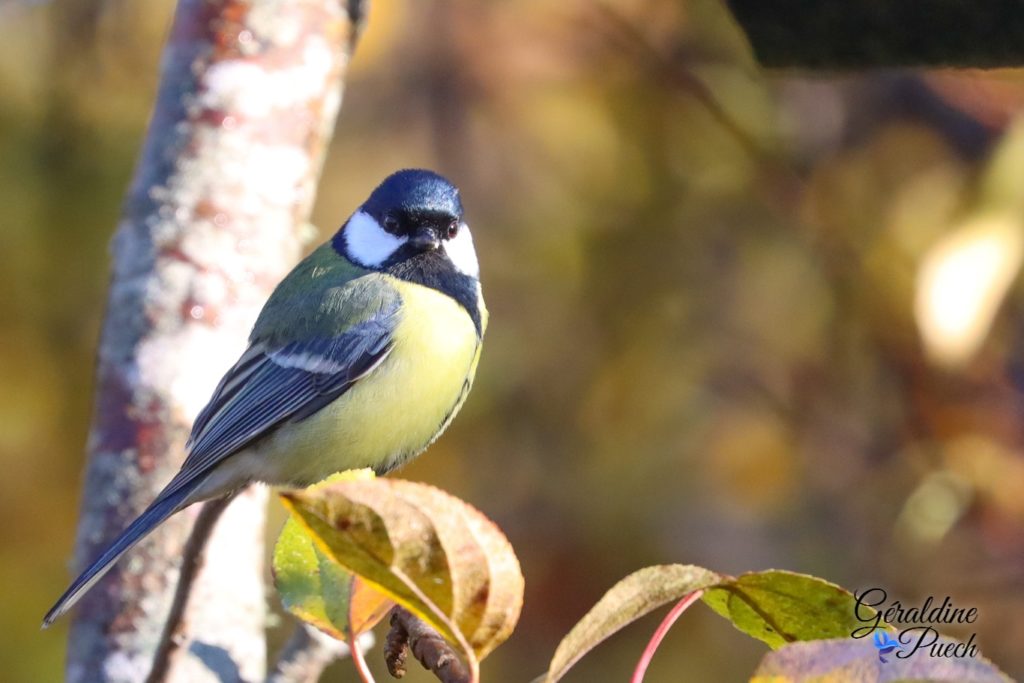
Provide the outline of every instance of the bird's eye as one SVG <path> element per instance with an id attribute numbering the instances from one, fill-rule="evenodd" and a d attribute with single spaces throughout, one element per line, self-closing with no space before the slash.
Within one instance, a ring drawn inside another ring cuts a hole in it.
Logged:
<path id="1" fill-rule="evenodd" d="M 446 235 L 447 239 L 453 239 L 458 233 L 460 225 L 458 221 L 452 221 L 447 228 Z"/>
<path id="2" fill-rule="evenodd" d="M 393 233 L 397 233 L 399 229 L 400 225 L 398 218 L 393 215 L 389 215 L 384 216 L 383 226 L 387 232 Z"/>

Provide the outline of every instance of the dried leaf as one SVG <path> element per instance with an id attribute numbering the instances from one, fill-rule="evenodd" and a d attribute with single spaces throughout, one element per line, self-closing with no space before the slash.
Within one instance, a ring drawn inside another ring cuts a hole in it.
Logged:
<path id="1" fill-rule="evenodd" d="M 282 497 L 296 519 L 309 531 L 320 551 L 429 623 L 450 641 L 460 646 L 474 666 L 510 635 L 517 621 L 522 603 L 523 577 L 511 546 L 497 527 L 471 506 L 431 486 L 398 480 L 374 480 L 366 481 L 343 481 L 307 490 L 283 493 Z"/>
<path id="2" fill-rule="evenodd" d="M 273 555 L 272 568 L 275 584 L 286 609 L 294 615 L 336 638 L 349 642 L 378 623 L 393 605 L 393 601 L 358 577 L 344 570 L 315 546 L 312 538 L 300 524 L 289 518 L 278 538 Z M 373 478 L 370 470 L 337 474 L 328 481 Z"/>
<path id="3" fill-rule="evenodd" d="M 572 629 L 559 645 L 553 657 L 544 681 L 550 683 L 560 680 L 576 662 L 597 645 L 624 627 L 659 607 L 678 600 L 690 593 L 716 584 L 723 580 L 722 576 L 701 568 L 689 565 L 663 565 L 644 568 L 624 578 L 609 590 L 598 602 Z"/>

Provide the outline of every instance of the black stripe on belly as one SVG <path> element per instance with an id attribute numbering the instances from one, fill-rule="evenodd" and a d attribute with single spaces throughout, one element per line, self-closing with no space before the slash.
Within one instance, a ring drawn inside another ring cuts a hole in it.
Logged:
<path id="1" fill-rule="evenodd" d="M 448 295 L 460 304 L 467 312 L 473 321 L 478 337 L 482 337 L 482 321 L 478 301 L 477 279 L 458 271 L 442 251 L 438 250 L 420 252 L 407 243 L 397 250 L 382 266 L 382 271 L 397 278 L 429 287 Z"/>

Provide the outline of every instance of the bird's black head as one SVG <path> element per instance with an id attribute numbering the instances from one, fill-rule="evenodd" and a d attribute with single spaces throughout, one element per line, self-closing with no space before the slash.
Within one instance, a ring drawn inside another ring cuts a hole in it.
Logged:
<path id="1" fill-rule="evenodd" d="M 463 216 L 463 209 L 458 190 L 449 180 L 429 170 L 409 169 L 394 173 L 381 183 L 335 237 L 335 246 L 350 259 L 366 267 L 378 269 L 389 263 L 411 258 L 423 252 L 444 251 L 460 270 L 475 268 L 475 256 Z"/>
<path id="2" fill-rule="evenodd" d="M 411 169 L 397 172 L 386 178 L 338 232 L 332 242 L 336 251 L 358 265 L 443 291 L 465 305 L 480 328 L 477 307 L 479 268 L 471 235 L 463 215 L 463 208 L 458 189 L 448 180 L 436 173 L 426 170 Z"/>
<path id="3" fill-rule="evenodd" d="M 362 207 L 362 211 L 374 218 L 386 232 L 397 237 L 408 239 L 410 246 L 426 249 L 430 248 L 437 249 L 443 240 L 452 239 L 457 235 L 463 220 L 463 209 L 458 189 L 447 179 L 429 170 L 408 169 L 394 173 L 383 181 L 373 192 Z"/>
<path id="4" fill-rule="evenodd" d="M 363 206 L 363 210 L 378 219 L 382 223 L 387 216 L 414 218 L 433 214 L 457 219 L 462 219 L 463 209 L 458 189 L 444 177 L 432 171 L 419 169 L 407 169 L 396 172 L 385 179 L 372 193 Z"/>

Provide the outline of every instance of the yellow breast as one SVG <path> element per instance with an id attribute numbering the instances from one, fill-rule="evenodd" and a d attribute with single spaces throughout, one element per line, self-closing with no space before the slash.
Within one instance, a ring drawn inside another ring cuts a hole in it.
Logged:
<path id="1" fill-rule="evenodd" d="M 336 401 L 301 423 L 286 424 L 258 447 L 252 458 L 259 460 L 265 482 L 308 486 L 340 470 L 371 467 L 383 472 L 420 453 L 443 431 L 463 402 L 471 384 L 479 357 L 479 341 L 471 318 L 457 302 L 436 290 L 395 279 L 392 284 L 402 297 L 402 315 L 394 334 L 394 348 L 381 364 Z"/>

